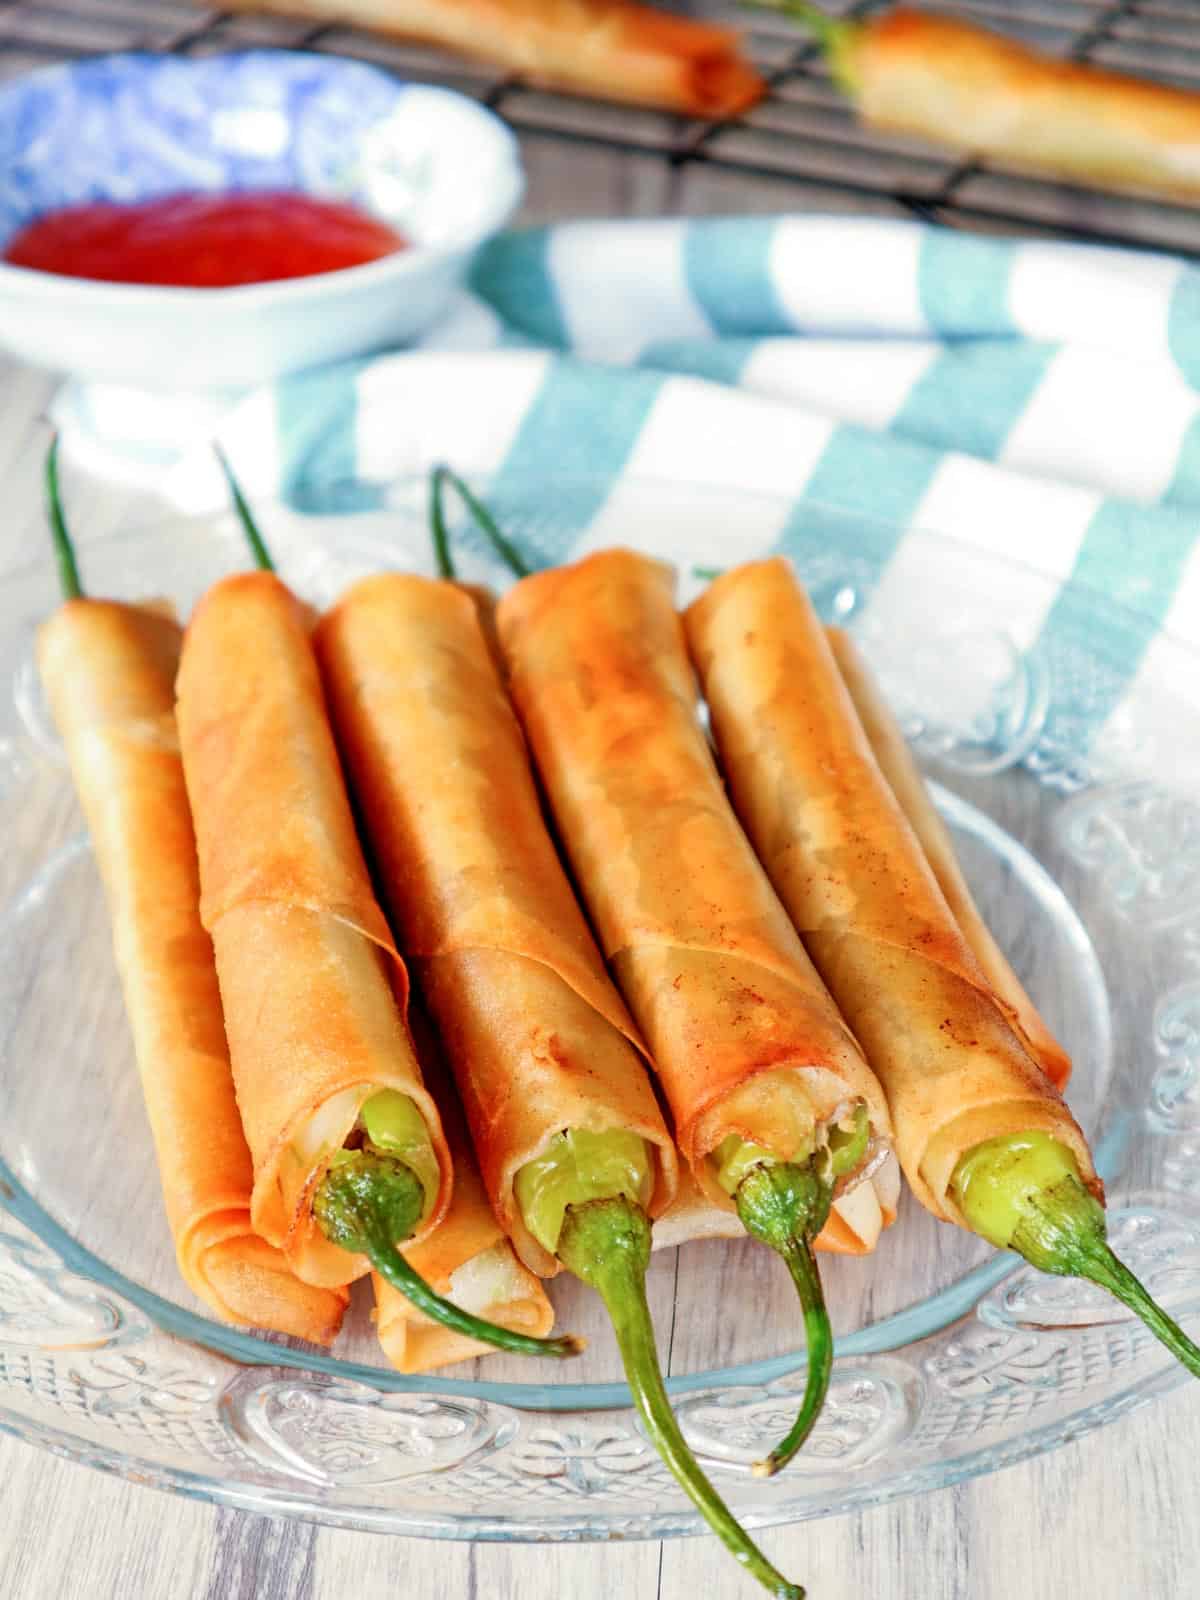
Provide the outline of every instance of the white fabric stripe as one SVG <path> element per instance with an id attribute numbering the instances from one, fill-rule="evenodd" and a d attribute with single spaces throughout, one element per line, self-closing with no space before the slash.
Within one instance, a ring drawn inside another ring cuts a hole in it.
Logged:
<path id="1" fill-rule="evenodd" d="M 1029 242 L 1017 249 L 1009 281 L 1008 304 L 1015 327 L 1030 338 L 1067 341 L 1125 351 L 1142 359 L 1160 357 L 1169 359 L 1168 314 L 1172 292 L 1184 268 L 1180 260 L 1096 247 L 1065 247 L 1051 243 Z"/>
<path id="2" fill-rule="evenodd" d="M 671 339 L 710 339 L 715 335 L 711 323 L 691 294 L 686 277 L 684 251 L 687 224 L 672 219 L 623 223 L 619 250 L 613 250 L 612 224 L 601 222 L 563 225 L 552 233 L 548 253 L 548 266 L 573 355 L 608 363 L 630 363 L 647 343 Z"/>
<path id="3" fill-rule="evenodd" d="M 775 338 L 761 341 L 743 368 L 739 387 L 772 399 L 803 405 L 816 412 L 867 427 L 885 429 L 903 405 L 913 387 L 945 348 L 936 341 L 906 340 L 888 341 Z"/>
<path id="4" fill-rule="evenodd" d="M 1126 362 L 1099 351 L 1071 345 L 1058 352 L 1008 436 L 1000 461 L 1023 470 L 1090 484 L 1108 493 L 1147 501 L 1158 500 L 1170 485 L 1188 427 L 1200 411 L 1200 399 L 1175 369 L 1161 362 Z"/>
<path id="5" fill-rule="evenodd" d="M 923 334 L 929 331 L 920 304 L 919 268 L 923 229 L 912 223 L 871 218 L 797 217 L 782 220 L 774 230 L 769 267 L 776 296 L 794 327 L 836 333 L 869 333 L 883 326 L 893 333 Z"/>
<path id="6" fill-rule="evenodd" d="M 677 377 L 664 382 L 620 479 L 579 545 L 580 553 L 615 543 L 632 543 L 677 562 L 683 570 L 694 564 L 726 565 L 738 553 L 729 540 L 733 526 L 748 555 L 773 544 L 834 430 L 829 420 L 691 378 Z M 687 525 L 669 515 L 670 495 L 665 490 L 662 514 L 641 489 L 629 491 L 629 482 L 712 486 L 713 496 L 698 506 L 695 494 L 689 496 Z"/>
<path id="7" fill-rule="evenodd" d="M 486 354 L 416 353 L 387 358 L 366 368 L 358 381 L 358 431 L 356 446 L 359 471 L 366 479 L 384 481 L 424 472 L 434 463 L 444 459 L 461 472 L 489 472 L 498 467 L 505 457 L 544 379 L 551 357 L 539 352 L 518 351 Z"/>
<path id="8" fill-rule="evenodd" d="M 1003 576 L 1004 593 L 996 592 L 993 605 L 998 627 L 1025 650 L 1035 641 L 1058 589 L 1045 575 L 1061 580 L 1071 571 L 1087 529 L 1103 499 L 1096 491 L 1041 480 L 954 454 L 943 459 L 911 520 L 912 528 L 948 537 L 964 547 L 926 545 L 906 538 L 892 558 L 870 604 L 870 612 L 895 615 L 900 593 L 905 595 L 915 619 L 952 617 L 966 573 L 976 567 L 979 581 L 991 587 L 1002 579 L 995 565 L 973 562 L 972 551 L 1036 564 L 1037 572 L 1016 565 Z"/>

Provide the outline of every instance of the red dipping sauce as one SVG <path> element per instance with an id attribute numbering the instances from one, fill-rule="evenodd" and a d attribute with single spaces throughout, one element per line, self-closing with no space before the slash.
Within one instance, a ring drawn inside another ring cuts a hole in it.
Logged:
<path id="1" fill-rule="evenodd" d="M 82 204 L 47 213 L 24 227 L 9 243 L 3 259 L 14 265 L 66 276 L 114 282 L 208 288 L 228 287 L 315 275 L 373 261 L 403 249 L 408 242 L 390 226 L 353 205 L 285 191 L 248 191 L 222 194 L 179 194 L 132 204 L 104 202 Z"/>

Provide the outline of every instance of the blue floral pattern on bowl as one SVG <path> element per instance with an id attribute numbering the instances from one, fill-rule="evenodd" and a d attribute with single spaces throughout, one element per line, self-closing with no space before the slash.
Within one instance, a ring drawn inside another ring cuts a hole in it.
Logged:
<path id="1" fill-rule="evenodd" d="M 455 235 L 467 219 L 443 196 L 431 207 L 433 168 L 448 144 L 472 161 L 480 121 L 500 126 L 482 107 L 449 92 L 403 84 L 381 70 L 359 63 L 300 52 L 262 50 L 191 60 L 134 53 L 98 58 L 36 72 L 0 90 L 0 248 L 27 220 L 50 209 L 93 200 L 133 201 L 181 191 L 283 188 L 348 199 L 406 226 L 425 242 L 438 244 Z M 478 193 L 470 203 L 469 190 L 488 175 L 481 170 L 465 175 L 471 217 L 478 213 Z"/>

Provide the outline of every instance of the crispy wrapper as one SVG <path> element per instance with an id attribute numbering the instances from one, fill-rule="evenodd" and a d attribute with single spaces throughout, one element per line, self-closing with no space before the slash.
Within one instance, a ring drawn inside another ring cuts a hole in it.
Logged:
<path id="1" fill-rule="evenodd" d="M 174 688 L 182 634 L 176 622 L 158 611 L 104 601 L 69 601 L 42 627 L 38 642 L 39 667 L 63 739 L 106 890 L 117 960 L 169 1223 L 182 1275 L 193 1291 L 222 1318 L 329 1344 L 341 1325 L 346 1292 L 309 1287 L 293 1276 L 282 1253 L 253 1234 L 250 1213 L 252 1166 L 236 1103 L 211 943 L 200 921 L 196 852 L 174 718 Z"/>
<path id="2" fill-rule="evenodd" d="M 436 1105 L 424 1086 L 404 1018 L 408 979 L 371 888 L 329 726 L 304 611 L 277 577 L 259 571 L 216 584 L 199 604 L 185 635 L 178 687 L 177 718 L 199 852 L 202 919 L 213 940 L 240 1112 L 254 1162 L 253 1221 L 260 1235 L 284 1249 L 298 1276 L 318 1285 L 344 1284 L 367 1272 L 367 1262 L 326 1242 L 311 1217 L 311 1197 L 330 1160 L 354 1127 L 363 1101 L 379 1089 L 391 1088 L 411 1097 L 424 1118 L 441 1170 L 441 1184 L 416 1238 L 436 1227 L 450 1201 L 451 1165 Z"/>
<path id="3" fill-rule="evenodd" d="M 825 629 L 837 665 L 882 772 L 916 836 L 951 911 L 985 975 L 995 998 L 1028 1049 L 1057 1088 L 1063 1090 L 1071 1072 L 1071 1058 L 1050 1030 L 979 913 L 957 859 L 949 833 L 932 800 L 902 732 L 853 640 L 840 628 Z"/>
<path id="4" fill-rule="evenodd" d="M 676 1184 L 676 1156 L 639 1053 L 640 1039 L 607 975 L 545 825 L 521 733 L 480 627 L 475 600 L 450 583 L 391 574 L 360 583 L 321 621 L 315 641 L 334 722 L 402 943 L 419 974 L 460 1089 L 486 1186 L 496 1212 L 526 1265 L 546 1276 L 559 1268 L 522 1224 L 513 1189 L 516 1172 L 565 1128 L 626 1129 L 639 1133 L 656 1151 L 656 1179 L 648 1209 L 655 1216 L 670 1203 Z"/>
<path id="5" fill-rule="evenodd" d="M 737 809 L 818 968 L 888 1093 L 901 1165 L 918 1198 L 938 1217 L 960 1221 L 946 1191 L 959 1156 L 984 1139 L 1037 1128 L 1052 1132 L 1075 1151 L 1085 1178 L 1100 1192 L 1085 1140 L 1061 1098 L 1010 1026 L 877 763 L 815 612 L 784 559 L 743 565 L 715 581 L 686 614 L 688 637 L 706 692 L 721 759 Z"/>
<path id="6" fill-rule="evenodd" d="M 733 1205 L 716 1182 L 706 1157 L 731 1133 L 769 1147 L 786 1160 L 799 1148 L 800 1129 L 784 1126 L 768 1073 L 797 1071 L 818 1123 L 860 1098 L 869 1106 L 877 1160 L 885 1153 L 891 1125 L 881 1090 L 816 973 L 725 799 L 723 788 L 697 716 L 695 683 L 673 601 L 673 572 L 659 562 L 619 549 L 524 580 L 501 600 L 497 616 L 515 699 L 572 864 L 608 960 L 652 1051 L 675 1124 L 677 1141 L 704 1196 L 726 1211 Z M 819 1240 L 832 1243 L 836 1221 Z"/>
<path id="7" fill-rule="evenodd" d="M 862 25 L 848 50 L 844 69 L 861 117 L 870 125 L 917 136 L 1014 167 L 1040 171 L 1096 187 L 1149 191 L 1181 200 L 1200 198 L 1200 94 L 1041 54 L 968 22 L 900 7 Z"/>
<path id="8" fill-rule="evenodd" d="M 410 1022 L 425 1080 L 438 1105 L 454 1166 L 455 1180 L 450 1207 L 439 1224 L 422 1242 L 404 1247 L 403 1253 L 432 1288 L 464 1309 L 504 1327 L 539 1337 L 549 1334 L 555 1312 L 538 1278 L 520 1263 L 489 1202 L 454 1087 L 434 1034 L 418 1006 L 410 1011 Z M 470 1339 L 426 1318 L 410 1301 L 373 1272 L 378 1337 L 388 1359 L 400 1372 L 415 1373 L 493 1353 L 493 1346 Z"/>
<path id="9" fill-rule="evenodd" d="M 234 0 L 233 10 L 272 10 L 424 41 L 491 62 L 532 82 L 602 99 L 641 104 L 709 118 L 731 116 L 751 106 L 765 91 L 763 80 L 741 53 L 735 31 L 621 0 Z"/>

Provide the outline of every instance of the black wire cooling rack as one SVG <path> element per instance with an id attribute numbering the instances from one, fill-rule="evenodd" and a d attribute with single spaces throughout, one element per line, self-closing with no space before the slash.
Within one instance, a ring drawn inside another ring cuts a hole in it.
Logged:
<path id="1" fill-rule="evenodd" d="M 774 200 L 790 183 L 809 208 L 827 198 L 844 209 L 901 211 L 961 227 L 1058 235 L 1140 247 L 1167 248 L 1200 257 L 1200 208 L 1115 196 L 1002 171 L 948 155 L 934 147 L 861 128 L 828 77 L 817 52 L 785 18 L 703 0 L 691 8 L 744 28 L 749 54 L 771 88 L 763 102 L 740 119 L 718 124 L 591 102 L 532 89 L 487 67 L 428 48 L 340 27 L 259 14 L 230 13 L 180 0 L 0 0 L 0 79 L 42 64 L 77 56 L 137 48 L 198 56 L 257 44 L 309 49 L 371 61 L 409 79 L 443 83 L 485 101 L 523 137 L 631 153 L 663 163 L 677 174 L 703 169 L 744 178 L 751 195 L 754 180 L 770 180 Z M 1200 91 L 1200 0 L 938 0 L 936 9 L 963 15 L 1059 56 L 1094 62 Z M 883 8 L 887 0 L 834 0 L 826 9 L 856 16 Z"/>

